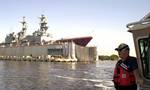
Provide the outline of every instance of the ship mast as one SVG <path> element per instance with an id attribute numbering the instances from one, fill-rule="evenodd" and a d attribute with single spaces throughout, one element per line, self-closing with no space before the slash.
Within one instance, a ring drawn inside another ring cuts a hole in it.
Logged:
<path id="1" fill-rule="evenodd" d="M 42 14 L 40 18 L 39 16 L 40 20 L 40 24 L 39 22 L 40 26 L 40 27 L 37 31 L 33 32 L 33 35 L 36 36 L 42 36 L 47 35 L 47 32 L 46 31 L 48 30 L 47 21 L 46 17 L 43 15 Z"/>
<path id="2" fill-rule="evenodd" d="M 18 35 L 18 41 L 20 42 L 24 37 L 25 39 L 25 35 L 27 28 L 27 24 L 25 20 L 25 16 L 24 15 L 23 20 L 24 21 L 20 22 L 22 24 L 22 28 L 20 32 L 16 35 Z"/>
<path id="3" fill-rule="evenodd" d="M 40 20 L 40 30 L 42 33 L 46 33 L 46 32 L 48 28 L 47 24 L 47 20 L 45 16 L 43 15 L 41 15 Z"/>
<path id="4" fill-rule="evenodd" d="M 21 23 L 22 23 L 22 31 L 25 33 L 27 29 L 27 24 L 25 20 L 25 16 L 24 15 L 23 20 Z"/>

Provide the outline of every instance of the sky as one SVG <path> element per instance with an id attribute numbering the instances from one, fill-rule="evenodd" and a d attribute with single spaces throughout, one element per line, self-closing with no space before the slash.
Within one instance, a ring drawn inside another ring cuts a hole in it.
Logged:
<path id="1" fill-rule="evenodd" d="M 23 15 L 24 17 L 25 15 L 28 27 L 27 32 L 29 34 L 30 34 L 39 28 L 39 18 L 43 13 L 48 19 L 48 25 L 49 27 L 48 32 L 50 32 L 54 38 L 58 39 L 63 38 L 81 37 L 84 36 L 92 36 L 93 38 L 89 44 L 87 45 L 90 46 L 97 46 L 97 50 L 99 55 L 106 55 L 117 54 L 117 53 L 114 49 L 121 43 L 125 43 L 129 45 L 131 49 L 131 55 L 135 56 L 135 52 L 132 35 L 131 33 L 127 32 L 129 30 L 126 27 L 127 24 L 133 22 L 138 21 L 144 17 L 145 15 L 149 13 L 150 9 L 150 0 L 0 0 L 0 9 L 1 13 L 0 18 L 0 42 L 4 42 L 6 34 L 13 32 L 17 33 L 21 30 L 20 23 L 19 23 L 22 19 Z"/>

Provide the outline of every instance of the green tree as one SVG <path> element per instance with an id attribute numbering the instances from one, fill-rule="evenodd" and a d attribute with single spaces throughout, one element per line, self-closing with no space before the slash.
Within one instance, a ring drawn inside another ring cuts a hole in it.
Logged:
<path id="1" fill-rule="evenodd" d="M 110 56 L 111 61 L 112 60 L 118 60 L 119 58 L 117 55 L 113 54 Z"/>
<path id="2" fill-rule="evenodd" d="M 107 55 L 99 55 L 98 58 L 100 60 L 118 60 L 119 58 L 117 55 L 113 54 L 109 56 Z"/>
<path id="3" fill-rule="evenodd" d="M 99 58 L 99 60 L 110 60 L 110 57 L 107 55 L 100 55 Z"/>

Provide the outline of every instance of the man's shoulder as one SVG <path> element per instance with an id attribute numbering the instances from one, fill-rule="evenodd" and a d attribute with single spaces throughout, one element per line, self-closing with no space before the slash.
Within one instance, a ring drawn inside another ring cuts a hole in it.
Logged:
<path id="1" fill-rule="evenodd" d="M 129 66 L 131 66 L 137 64 L 137 60 L 136 57 L 130 56 L 124 61 L 123 62 L 123 63 Z"/>
<path id="2" fill-rule="evenodd" d="M 132 56 L 129 56 L 128 60 L 126 61 L 130 62 L 134 62 L 132 63 L 137 62 L 137 58 Z"/>
<path id="3" fill-rule="evenodd" d="M 127 61 L 129 61 L 126 63 L 130 66 L 131 66 L 132 69 L 134 69 L 138 67 L 137 60 L 137 58 L 135 57 L 130 56 Z"/>
<path id="4" fill-rule="evenodd" d="M 137 60 L 137 58 L 132 56 L 131 57 L 130 55 L 128 59 L 135 60 Z"/>
<path id="5" fill-rule="evenodd" d="M 120 58 L 117 62 L 117 64 L 120 63 L 122 63 L 122 60 Z"/>

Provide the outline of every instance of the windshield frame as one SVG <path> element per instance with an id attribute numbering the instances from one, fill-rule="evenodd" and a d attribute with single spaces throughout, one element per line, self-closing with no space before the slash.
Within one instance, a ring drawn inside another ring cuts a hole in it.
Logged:
<path id="1" fill-rule="evenodd" d="M 142 37 L 138 38 L 138 44 L 139 48 L 138 46 L 139 50 L 139 53 L 142 65 L 142 69 L 143 73 L 142 73 L 145 78 L 150 80 L 150 54 L 149 56 L 150 52 L 150 37 L 148 36 L 144 36 L 146 37 Z"/>

